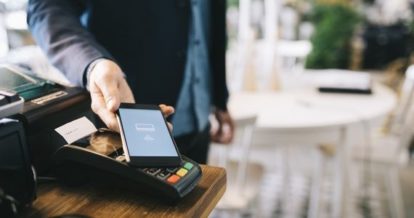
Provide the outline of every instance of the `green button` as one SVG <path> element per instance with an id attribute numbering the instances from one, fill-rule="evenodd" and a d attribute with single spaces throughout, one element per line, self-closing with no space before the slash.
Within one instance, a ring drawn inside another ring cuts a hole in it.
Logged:
<path id="1" fill-rule="evenodd" d="M 186 170 L 191 170 L 193 166 L 193 164 L 188 162 L 186 164 L 185 162 L 184 168 L 188 169 Z"/>

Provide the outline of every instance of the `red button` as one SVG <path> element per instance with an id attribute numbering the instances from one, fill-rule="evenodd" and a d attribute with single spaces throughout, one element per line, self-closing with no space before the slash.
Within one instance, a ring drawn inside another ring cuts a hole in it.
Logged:
<path id="1" fill-rule="evenodd" d="M 171 183 L 172 184 L 176 183 L 180 178 L 180 177 L 176 175 L 174 175 L 170 176 L 167 180 L 167 182 Z"/>

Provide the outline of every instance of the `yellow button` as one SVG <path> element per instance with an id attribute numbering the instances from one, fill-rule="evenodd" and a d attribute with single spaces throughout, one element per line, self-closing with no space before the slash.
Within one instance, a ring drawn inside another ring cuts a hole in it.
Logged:
<path id="1" fill-rule="evenodd" d="M 184 177 L 188 172 L 188 170 L 187 170 L 183 168 L 182 168 L 180 169 L 175 173 L 179 176 L 182 177 Z"/>

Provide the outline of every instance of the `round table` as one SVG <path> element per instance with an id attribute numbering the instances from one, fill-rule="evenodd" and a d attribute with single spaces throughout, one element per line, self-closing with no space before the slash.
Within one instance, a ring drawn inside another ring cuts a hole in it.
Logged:
<path id="1" fill-rule="evenodd" d="M 349 128 L 354 125 L 378 125 L 378 121 L 384 119 L 396 106 L 396 96 L 392 90 L 380 84 L 374 84 L 372 95 L 354 94 L 320 93 L 314 86 L 290 91 L 272 92 L 241 92 L 232 94 L 229 103 L 229 109 L 235 120 L 253 115 L 257 115 L 256 132 L 262 134 L 254 139 L 274 144 L 319 143 L 334 142 L 337 147 L 336 158 L 337 162 L 336 166 L 333 217 L 345 217 L 345 203 L 348 185 L 348 171 L 347 167 L 349 158 Z M 319 183 L 312 186 L 310 207 L 308 213 L 308 217 L 318 217 L 319 203 Z"/>
<path id="2" fill-rule="evenodd" d="M 380 84 L 375 84 L 373 88 L 373 94 L 369 95 L 357 94 L 343 94 L 321 93 L 314 89 L 295 90 L 288 92 L 245 92 L 235 93 L 231 95 L 229 103 L 229 110 L 235 119 L 257 114 L 258 118 L 256 125 L 257 128 L 271 128 L 275 130 L 289 130 L 293 131 L 297 130 L 321 128 L 331 127 L 341 125 L 346 125 L 364 120 L 368 121 L 383 117 L 389 114 L 394 108 L 396 104 L 396 96 L 392 90 Z"/>

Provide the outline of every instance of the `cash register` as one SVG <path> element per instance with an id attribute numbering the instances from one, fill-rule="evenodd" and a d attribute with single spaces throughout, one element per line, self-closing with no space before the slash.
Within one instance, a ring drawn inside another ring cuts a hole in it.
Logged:
<path id="1" fill-rule="evenodd" d="M 15 114 L 11 117 L 22 122 L 26 132 L 26 140 L 30 150 L 34 166 L 40 175 L 45 175 L 51 170 L 52 162 L 51 158 L 53 154 L 59 147 L 65 143 L 61 136 L 56 133 L 55 129 L 60 126 L 73 120 L 84 116 L 96 123 L 95 116 L 90 109 L 90 101 L 89 94 L 85 90 L 75 87 L 67 87 L 46 79 L 38 77 L 32 72 L 24 68 L 13 65 L 0 65 L 0 95 L 2 96 L 0 102 L 0 115 L 7 116 Z"/>
<path id="2" fill-rule="evenodd" d="M 54 132 L 55 128 L 80 116 L 87 116 L 93 120 L 93 114 L 90 110 L 89 96 L 87 92 L 79 88 L 66 87 L 54 82 L 36 76 L 33 72 L 15 65 L 1 64 L 0 69 L 0 217 L 12 217 L 20 208 L 30 204 L 35 199 L 36 181 L 36 171 L 41 175 L 45 175 L 52 169 L 52 156 L 64 141 Z"/>

